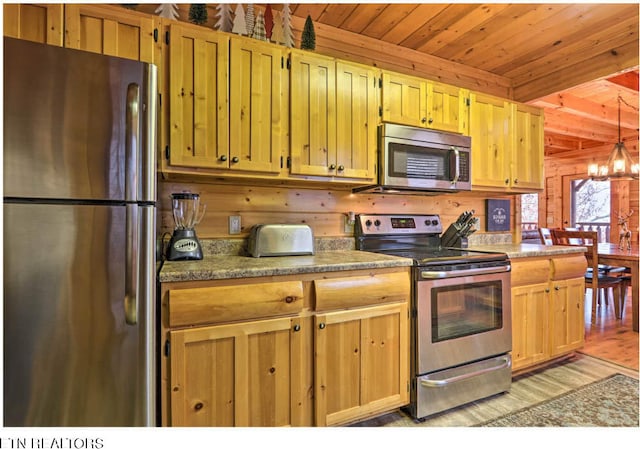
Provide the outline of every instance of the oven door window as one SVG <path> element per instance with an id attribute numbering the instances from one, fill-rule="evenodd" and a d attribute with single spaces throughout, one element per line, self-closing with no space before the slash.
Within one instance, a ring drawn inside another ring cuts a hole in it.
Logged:
<path id="1" fill-rule="evenodd" d="M 500 280 L 493 281 L 436 287 L 431 290 L 432 297 L 431 312 L 432 342 L 434 343 L 485 332 L 502 328 L 502 284 Z"/>

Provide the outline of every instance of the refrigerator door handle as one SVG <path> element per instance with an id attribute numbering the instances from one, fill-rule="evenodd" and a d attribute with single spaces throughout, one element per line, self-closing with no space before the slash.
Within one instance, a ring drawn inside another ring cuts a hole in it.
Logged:
<path id="1" fill-rule="evenodd" d="M 127 86 L 126 103 L 125 140 L 125 171 L 126 175 L 125 184 L 125 201 L 136 201 L 139 197 L 139 186 L 141 181 L 138 174 L 138 169 L 140 160 L 140 87 L 137 83 L 132 83 Z"/>
<path id="2" fill-rule="evenodd" d="M 138 296 L 138 275 L 140 271 L 139 262 L 139 254 L 140 250 L 139 245 L 139 207 L 135 204 L 126 204 L 126 248 L 125 271 L 125 287 L 124 308 L 126 325 L 137 325 L 138 306 L 137 302 Z"/>

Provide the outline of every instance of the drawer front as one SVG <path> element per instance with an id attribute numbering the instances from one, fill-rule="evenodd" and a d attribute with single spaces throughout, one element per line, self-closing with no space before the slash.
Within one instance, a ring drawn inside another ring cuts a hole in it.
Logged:
<path id="1" fill-rule="evenodd" d="M 320 311 L 336 309 L 343 309 L 409 300 L 411 285 L 409 271 L 403 272 L 379 274 L 341 278 L 314 280 L 315 300 L 315 310 Z"/>
<path id="2" fill-rule="evenodd" d="M 511 287 L 516 287 L 524 285 L 529 285 L 549 282 L 550 278 L 550 264 L 548 259 L 528 261 L 526 259 L 520 260 L 511 260 Z"/>
<path id="3" fill-rule="evenodd" d="M 169 327 L 229 322 L 251 319 L 255 319 L 299 313 L 303 306 L 303 288 L 301 280 L 289 282 L 261 283 L 236 286 L 226 286 L 173 290 L 169 290 Z"/>
<path id="4" fill-rule="evenodd" d="M 584 255 L 577 256 L 558 258 L 551 259 L 551 280 L 561 280 L 584 277 L 588 264 Z"/>

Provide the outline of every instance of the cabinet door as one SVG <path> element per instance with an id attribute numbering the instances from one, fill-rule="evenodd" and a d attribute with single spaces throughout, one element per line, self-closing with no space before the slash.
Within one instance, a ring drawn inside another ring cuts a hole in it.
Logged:
<path id="1" fill-rule="evenodd" d="M 228 156 L 228 95 L 227 85 L 229 41 L 225 34 L 210 31 L 205 28 L 184 26 L 173 23 L 170 28 L 169 60 L 167 64 L 169 72 L 169 92 L 170 164 L 179 166 L 209 168 L 226 167 Z"/>
<path id="2" fill-rule="evenodd" d="M 469 97 L 469 92 L 461 88 L 445 84 L 428 81 L 426 84 L 427 88 L 427 127 L 440 130 L 468 135 L 469 109 L 468 103 Z"/>
<path id="3" fill-rule="evenodd" d="M 337 103 L 336 107 L 337 125 L 337 175 L 353 178 L 370 179 L 375 178 L 375 166 L 377 158 L 377 126 L 379 122 L 378 107 L 378 92 L 376 87 L 377 73 L 372 67 L 363 66 L 340 61 L 336 65 L 337 84 L 336 89 Z"/>
<path id="4" fill-rule="evenodd" d="M 285 106 L 283 86 L 283 54 L 282 47 L 259 42 L 253 39 L 231 38 L 230 73 L 230 123 L 229 168 L 262 172 L 279 172 L 284 139 L 286 135 Z"/>
<path id="5" fill-rule="evenodd" d="M 505 100 L 490 96 L 472 92 L 470 96 L 470 124 L 472 171 L 472 188 L 479 187 L 490 188 L 494 190 L 504 190 L 510 186 L 510 160 L 508 142 L 510 119 L 510 106 Z"/>
<path id="6" fill-rule="evenodd" d="M 63 4 L 3 4 L 3 34 L 7 37 L 22 39 L 52 45 L 63 46 Z"/>
<path id="7" fill-rule="evenodd" d="M 322 426 L 342 424 L 375 413 L 393 409 L 408 403 L 408 376 L 409 370 L 408 323 L 407 304 L 401 303 L 315 315 L 315 329 L 314 333 L 316 358 L 315 375 L 316 425 Z"/>
<path id="8" fill-rule="evenodd" d="M 68 4 L 65 7 L 65 43 L 66 47 L 152 63 L 154 62 L 154 26 L 153 17 L 118 7 L 102 5 Z"/>
<path id="9" fill-rule="evenodd" d="M 291 105 L 290 133 L 291 137 L 291 174 L 303 175 L 333 176 L 336 172 L 336 116 L 335 105 L 336 101 L 335 90 L 336 79 L 334 59 L 301 51 L 291 50 L 291 71 L 290 75 Z"/>
<path id="10" fill-rule="evenodd" d="M 552 282 L 552 289 L 550 319 L 551 351 L 551 356 L 559 355 L 574 350 L 583 346 L 584 342 L 584 278 L 578 278 Z"/>
<path id="11" fill-rule="evenodd" d="M 424 80 L 415 77 L 388 72 L 383 72 L 382 77 L 382 121 L 414 126 L 424 127 L 427 121 L 426 114 L 427 109 L 426 100 L 426 84 Z"/>
<path id="12" fill-rule="evenodd" d="M 544 119 L 543 110 L 521 104 L 512 104 L 512 111 L 512 165 L 511 169 L 512 187 L 517 189 L 540 190 L 544 189 Z"/>
<path id="13" fill-rule="evenodd" d="M 511 293 L 512 321 L 512 366 L 514 370 L 532 365 L 547 360 L 549 356 L 549 283 L 543 283 L 512 288 Z"/>
<path id="14" fill-rule="evenodd" d="M 301 411 L 304 401 L 298 392 L 311 390 L 311 385 L 301 385 L 304 371 L 302 356 L 306 329 L 300 318 L 283 318 L 279 319 L 171 331 L 170 380 L 170 425 L 175 426 L 256 426 L 266 427 L 311 424 L 300 420 L 310 415 Z M 292 386 L 296 386 L 296 391 L 292 392 Z"/>

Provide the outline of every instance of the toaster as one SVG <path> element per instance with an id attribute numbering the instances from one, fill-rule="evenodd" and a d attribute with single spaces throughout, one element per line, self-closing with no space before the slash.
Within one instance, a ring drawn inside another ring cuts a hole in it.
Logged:
<path id="1" fill-rule="evenodd" d="M 314 255 L 314 240 L 312 230 L 308 225 L 288 224 L 259 224 L 252 227 L 249 238 L 248 247 L 248 252 L 252 257 L 273 256 L 310 255 Z"/>

